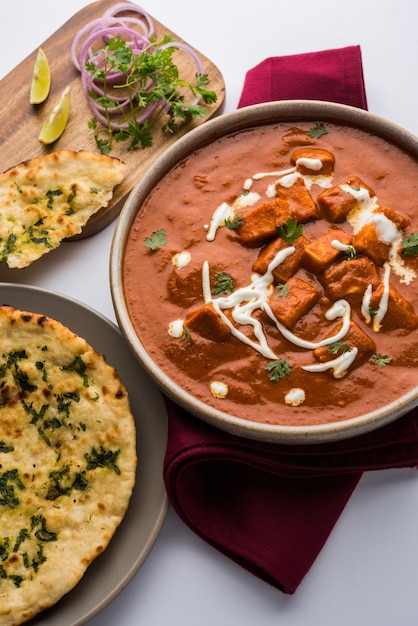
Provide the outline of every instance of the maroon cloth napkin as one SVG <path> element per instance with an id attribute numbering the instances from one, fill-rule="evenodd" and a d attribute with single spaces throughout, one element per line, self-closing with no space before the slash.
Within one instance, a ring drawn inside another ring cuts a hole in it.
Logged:
<path id="1" fill-rule="evenodd" d="M 418 409 L 378 431 L 340 442 L 297 446 L 256 442 L 225 433 L 189 415 L 168 400 L 169 418 L 168 442 L 164 465 L 164 477 L 169 500 L 181 519 L 196 533 L 220 551 L 259 577 L 287 593 L 294 593 L 316 558 L 338 519 L 364 471 L 395 467 L 416 467 L 418 462 Z M 346 48 L 286 57 L 268 59 L 247 73 L 239 106 L 277 99 L 323 99 L 367 109 L 360 50 L 357 45 Z"/>
<path id="2" fill-rule="evenodd" d="M 307 99 L 336 102 L 366 109 L 367 105 L 362 66 L 361 51 L 359 46 L 349 46 L 349 47 L 282 57 L 272 57 L 265 60 L 255 67 L 247 72 L 244 87 L 238 107 L 276 100 Z"/>
<path id="3" fill-rule="evenodd" d="M 418 462 L 418 410 L 373 433 L 341 442 L 298 446 L 262 443 L 237 437 L 200 422 L 169 401 L 169 431 L 164 473 L 168 497 L 181 519 L 202 538 L 251 572 L 287 593 L 294 593 L 322 548 L 364 471 L 396 467 L 415 467 Z"/>

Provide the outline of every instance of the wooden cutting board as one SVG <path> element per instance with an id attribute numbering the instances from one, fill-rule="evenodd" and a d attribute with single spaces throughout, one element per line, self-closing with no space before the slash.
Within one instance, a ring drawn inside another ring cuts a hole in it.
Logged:
<path id="1" fill-rule="evenodd" d="M 88 150 L 98 153 L 92 132 L 86 125 L 92 116 L 81 87 L 80 75 L 71 61 L 70 50 L 71 43 L 78 30 L 93 19 L 101 17 L 108 8 L 116 4 L 118 0 L 98 0 L 78 12 L 40 46 L 44 49 L 50 63 L 52 79 L 50 96 L 45 103 L 36 106 L 28 104 L 31 79 L 38 48 L 4 78 L 0 82 L 0 101 L 9 103 L 0 114 L 0 172 L 26 160 L 60 149 Z M 215 90 L 218 96 L 217 102 L 209 107 L 207 116 L 180 126 L 175 134 L 154 133 L 154 143 L 150 148 L 128 151 L 123 143 L 115 143 L 111 155 L 119 158 L 128 165 L 125 178 L 115 191 L 111 204 L 92 218 L 77 239 L 93 235 L 109 224 L 119 213 L 125 198 L 144 172 L 163 151 L 185 133 L 204 122 L 222 109 L 225 93 L 225 85 L 220 70 L 208 59 L 197 50 L 210 80 L 209 88 Z M 59 140 L 50 146 L 43 146 L 37 139 L 44 120 L 67 85 L 71 85 L 71 111 L 68 125 Z M 180 75 L 186 80 L 192 81 L 196 70 L 193 62 L 185 55 L 180 55 L 176 61 Z M 177 41 L 184 41 L 162 24 L 153 19 L 158 40 L 165 34 L 170 33 Z"/>

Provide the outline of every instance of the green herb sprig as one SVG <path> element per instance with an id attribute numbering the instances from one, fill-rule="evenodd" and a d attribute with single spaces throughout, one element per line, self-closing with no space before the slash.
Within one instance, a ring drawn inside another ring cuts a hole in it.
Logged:
<path id="1" fill-rule="evenodd" d="M 288 285 L 284 284 L 285 283 L 281 283 L 276 286 L 277 297 L 282 298 L 288 296 L 289 292 Z"/>
<path id="2" fill-rule="evenodd" d="M 229 295 L 233 292 L 234 287 L 233 278 L 227 272 L 223 272 L 217 274 L 215 278 L 215 283 L 211 293 L 214 295 L 220 295 L 224 294 Z"/>
<path id="3" fill-rule="evenodd" d="M 331 354 L 336 355 L 341 350 L 343 355 L 344 354 L 351 351 L 351 349 L 347 343 L 348 342 L 340 341 L 336 341 L 328 345 L 328 350 Z"/>
<path id="4" fill-rule="evenodd" d="M 231 217 L 227 217 L 224 222 L 225 226 L 230 230 L 238 230 L 242 227 L 244 220 L 243 215 L 239 214 L 235 215 L 232 219 Z"/>
<path id="5" fill-rule="evenodd" d="M 372 362 L 376 364 L 380 367 L 384 367 L 390 364 L 392 359 L 386 355 L 381 355 L 380 353 L 376 353 L 372 355 L 371 360 Z"/>
<path id="6" fill-rule="evenodd" d="M 156 231 L 153 231 L 151 235 L 144 238 L 144 245 L 150 249 L 150 250 L 154 251 L 162 247 L 167 244 L 167 237 L 165 229 L 162 228 Z"/>
<path id="7" fill-rule="evenodd" d="M 411 235 L 403 237 L 402 246 L 402 250 L 404 254 L 412 256 L 418 256 L 418 233 L 412 233 Z"/>
<path id="8" fill-rule="evenodd" d="M 302 235 L 303 230 L 303 226 L 297 223 L 298 222 L 289 218 L 283 225 L 279 227 L 278 231 L 281 238 L 288 243 L 291 244 L 299 237 Z"/>
<path id="9" fill-rule="evenodd" d="M 86 63 L 85 67 L 93 82 L 101 86 L 101 93 L 90 88 L 88 95 L 92 101 L 103 109 L 105 122 L 99 122 L 95 116 L 88 123 L 89 128 L 93 130 L 96 145 L 104 155 L 112 150 L 114 140 L 118 142 L 128 142 L 128 151 L 138 147 L 147 148 L 153 144 L 152 128 L 166 114 L 166 120 L 162 126 L 162 132 L 174 133 L 180 122 L 208 115 L 206 106 L 216 102 L 217 94 L 207 88 L 209 80 L 207 74 L 195 73 L 195 83 L 181 79 L 179 70 L 173 59 L 173 55 L 178 48 L 174 41 L 172 46 L 168 45 L 174 39 L 168 34 L 159 43 L 154 39 L 137 55 L 122 38 L 110 38 L 107 44 L 96 52 L 96 58 L 100 58 L 100 64 L 90 60 Z M 122 107 L 118 99 L 121 93 L 126 94 L 127 105 Z M 109 78 L 116 73 L 122 78 L 116 85 Z M 185 93 L 191 93 L 192 103 L 185 102 Z M 203 104 L 196 103 L 198 97 Z M 113 128 L 116 119 L 117 130 Z"/>
<path id="10" fill-rule="evenodd" d="M 310 129 L 309 128 L 308 135 L 312 138 L 319 138 L 324 135 L 328 134 L 329 131 L 327 129 L 324 124 L 325 123 L 317 123 L 315 126 Z"/>
<path id="11" fill-rule="evenodd" d="M 353 246 L 349 245 L 347 248 L 347 254 L 348 260 L 352 260 L 356 258 L 357 256 L 357 251 Z"/>
<path id="12" fill-rule="evenodd" d="M 271 381 L 276 382 L 280 379 L 283 379 L 291 373 L 292 369 L 289 363 L 284 357 L 280 357 L 278 360 L 272 361 L 267 364 L 264 369 L 268 371 L 268 376 Z"/>

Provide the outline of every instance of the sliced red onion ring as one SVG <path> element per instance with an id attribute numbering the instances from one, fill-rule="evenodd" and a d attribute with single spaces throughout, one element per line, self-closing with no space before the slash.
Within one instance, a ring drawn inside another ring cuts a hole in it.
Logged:
<path id="1" fill-rule="evenodd" d="M 82 86 L 90 110 L 99 123 L 114 131 L 126 129 L 129 124 L 126 120 L 130 112 L 131 99 L 123 88 L 118 92 L 117 85 L 123 86 L 127 76 L 117 71 L 107 71 L 106 86 L 93 77 L 91 71 L 86 69 L 86 63 L 91 63 L 99 68 L 104 66 L 105 60 L 104 55 L 99 52 L 112 38 L 123 39 L 132 49 L 132 54 L 136 56 L 147 50 L 152 51 L 156 49 L 152 41 L 155 34 L 155 29 L 153 21 L 149 14 L 140 7 L 130 2 L 119 2 L 112 6 L 99 18 L 93 20 L 80 29 L 72 41 L 71 50 L 71 57 L 74 64 L 80 73 Z M 204 68 L 199 56 L 190 46 L 182 42 L 171 41 L 157 47 L 161 49 L 173 48 L 182 50 L 189 55 L 196 67 L 196 74 L 204 74 Z M 169 103 L 163 101 L 154 103 L 137 112 L 135 118 L 139 124 L 152 117 L 159 109 L 169 110 Z M 116 105 L 112 108 L 103 106 L 91 95 L 104 96 Z M 151 80 L 147 88 L 151 89 L 153 85 Z M 196 97 L 193 101 L 195 105 L 200 98 Z"/>
<path id="2" fill-rule="evenodd" d="M 104 15 L 115 16 L 119 13 L 129 11 L 138 13 L 146 22 L 148 26 L 148 37 L 155 35 L 155 30 L 153 21 L 151 17 L 145 10 L 138 6 L 130 2 L 121 2 L 114 5 L 107 10 Z"/>

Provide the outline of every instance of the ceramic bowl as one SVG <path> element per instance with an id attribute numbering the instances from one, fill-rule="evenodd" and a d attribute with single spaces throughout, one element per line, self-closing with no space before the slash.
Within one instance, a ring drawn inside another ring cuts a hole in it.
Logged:
<path id="1" fill-rule="evenodd" d="M 112 298 L 117 319 L 122 332 L 133 353 L 158 386 L 165 394 L 198 418 L 230 433 L 251 439 L 290 444 L 315 443 L 345 439 L 376 429 L 397 419 L 418 404 L 418 386 L 404 394 L 400 393 L 396 401 L 370 413 L 359 415 L 352 419 L 320 425 L 302 426 L 274 425 L 248 421 L 209 406 L 187 393 L 165 374 L 164 369 L 156 364 L 144 348 L 132 324 L 125 301 L 123 285 L 123 268 L 124 250 L 133 220 L 147 196 L 170 169 L 197 149 L 205 146 L 224 135 L 261 125 L 274 123 L 319 120 L 345 123 L 381 136 L 418 159 L 418 138 L 396 125 L 369 112 L 339 104 L 316 101 L 283 101 L 252 106 L 222 115 L 209 121 L 182 137 L 156 160 L 133 189 L 122 210 L 117 223 L 111 248 L 110 263 L 110 278 Z"/>

